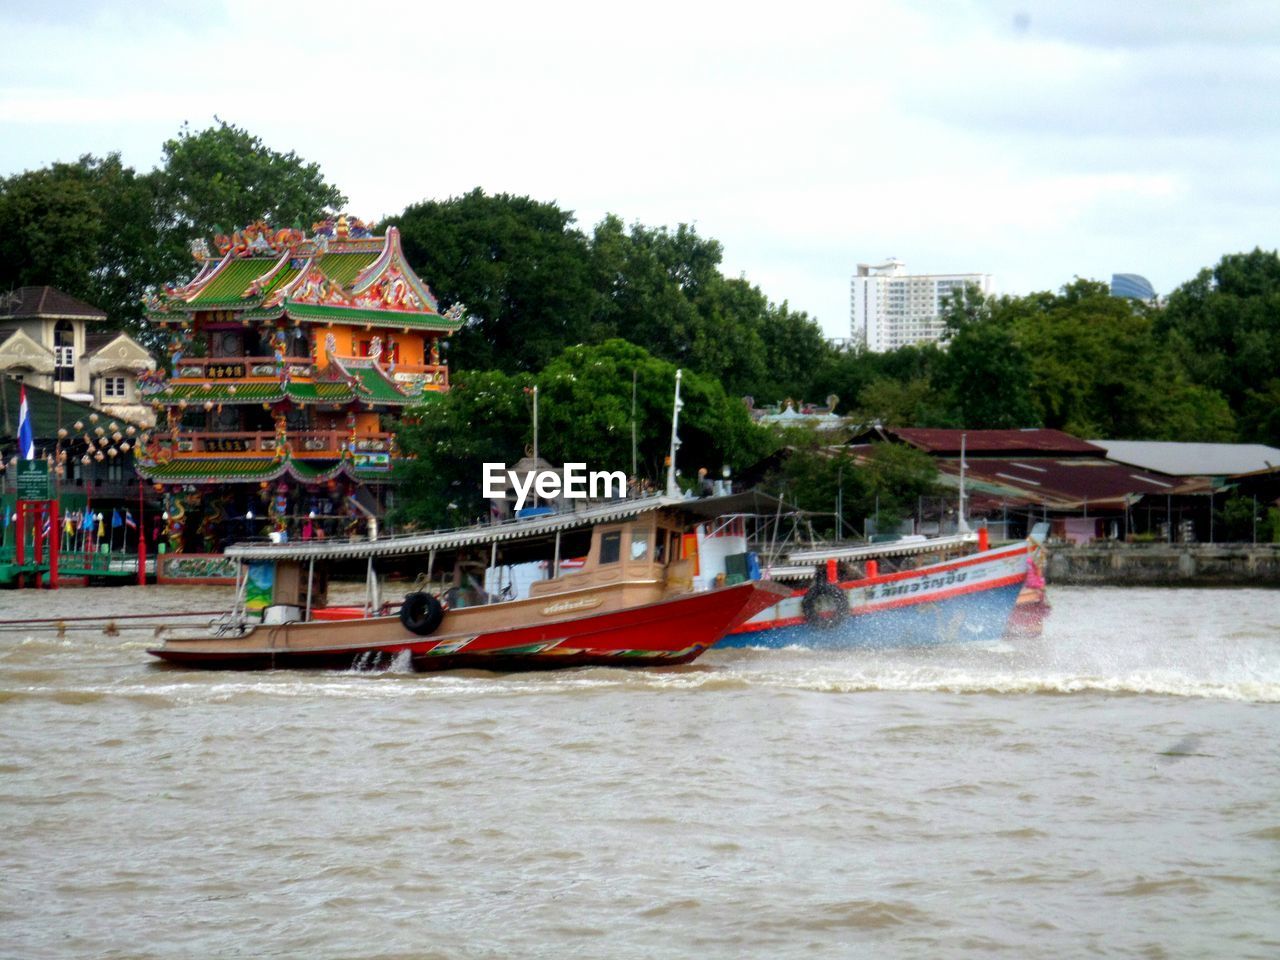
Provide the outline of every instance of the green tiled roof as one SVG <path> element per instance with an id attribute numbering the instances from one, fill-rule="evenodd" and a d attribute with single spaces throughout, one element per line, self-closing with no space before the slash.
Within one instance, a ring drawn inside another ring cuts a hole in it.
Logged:
<path id="1" fill-rule="evenodd" d="M 369 253 L 352 253 L 326 254 L 319 261 L 318 265 L 322 272 L 332 280 L 344 286 L 348 286 L 360 272 L 375 261 L 380 256 L 381 250 Z"/>
<path id="2" fill-rule="evenodd" d="M 395 387 L 377 368 L 371 366 L 353 369 L 348 371 L 356 380 L 360 386 L 362 391 L 368 398 L 381 402 L 404 404 L 410 402 L 410 398 Z"/>
<path id="3" fill-rule="evenodd" d="M 300 269 L 289 266 L 284 266 L 272 279 L 262 292 L 264 297 L 276 289 L 289 283 L 300 273 Z"/>
<path id="4" fill-rule="evenodd" d="M 206 307 L 223 304 L 238 304 L 243 302 L 242 295 L 247 287 L 256 279 L 269 271 L 277 263 L 278 257 L 253 257 L 240 260 L 232 260 L 185 306 L 190 307 Z"/>
<path id="5" fill-rule="evenodd" d="M 137 464 L 138 473 L 152 482 L 186 483 L 207 482 L 258 482 L 275 480 L 285 475 L 306 483 L 325 481 L 344 473 L 355 478 L 388 482 L 392 479 L 393 471 L 383 470 L 359 470 L 345 460 L 301 461 L 288 458 L 241 457 L 237 458 L 178 458 L 162 464 Z"/>
<path id="6" fill-rule="evenodd" d="M 296 319 L 330 322 L 368 324 L 375 327 L 424 329 L 450 332 L 461 326 L 461 320 L 454 321 L 438 314 L 421 314 L 384 310 L 376 310 L 347 307 L 309 304 L 297 304 L 286 301 L 285 308 L 290 315 Z"/>
<path id="7" fill-rule="evenodd" d="M 300 403 L 341 403 L 353 400 L 355 395 L 348 383 L 335 381 L 322 381 L 320 382 L 291 382 L 286 386 L 286 391 L 290 398 Z"/>
<path id="8" fill-rule="evenodd" d="M 273 479 L 283 471 L 285 463 L 273 457 L 227 458 L 176 458 L 166 463 L 149 464 L 138 464 L 137 471 L 147 479 L 180 481 L 202 479 L 258 481 Z"/>
<path id="9" fill-rule="evenodd" d="M 153 403 L 175 403 L 183 399 L 193 402 L 211 400 L 216 403 L 237 404 L 273 402 L 284 398 L 285 392 L 283 385 L 278 381 L 243 383 L 232 384 L 227 382 L 211 381 L 212 387 L 206 391 L 202 383 L 172 383 L 164 389 L 146 398 Z M 235 394 L 229 391 L 234 384 Z"/>
<path id="10" fill-rule="evenodd" d="M 299 479 L 304 481 L 325 480 L 330 479 L 342 472 L 344 462 L 340 460 L 318 461 L 306 461 L 290 460 L 290 471 Z"/>

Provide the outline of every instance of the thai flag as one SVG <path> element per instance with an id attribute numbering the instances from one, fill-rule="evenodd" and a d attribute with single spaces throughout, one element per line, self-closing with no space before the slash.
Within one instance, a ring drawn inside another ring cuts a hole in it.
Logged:
<path id="1" fill-rule="evenodd" d="M 127 528 L 137 530 L 137 525 L 130 511 L 126 510 L 124 518 L 124 523 Z"/>
<path id="2" fill-rule="evenodd" d="M 19 428 L 18 434 L 20 458 L 27 460 L 35 460 L 35 449 L 33 433 L 25 390 L 25 386 L 20 386 L 20 395 Z"/>

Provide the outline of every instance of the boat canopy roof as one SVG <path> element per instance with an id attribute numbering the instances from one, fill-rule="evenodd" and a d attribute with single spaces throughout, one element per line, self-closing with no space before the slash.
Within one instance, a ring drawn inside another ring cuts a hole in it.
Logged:
<path id="1" fill-rule="evenodd" d="M 975 531 L 933 538 L 919 536 L 905 537 L 897 540 L 853 545 L 846 547 L 826 547 L 794 551 L 787 554 L 786 560 L 791 564 L 816 563 L 829 559 L 846 560 L 869 559 L 935 552 L 975 542 L 978 536 Z"/>
<path id="2" fill-rule="evenodd" d="M 767 495 L 748 492 L 697 499 L 669 497 L 664 495 L 600 503 L 572 512 L 554 513 L 448 530 L 398 535 L 372 540 L 317 540 L 276 543 L 245 542 L 233 544 L 224 551 L 228 557 L 244 561 L 332 561 L 413 555 L 541 539 L 609 523 L 628 521 L 663 508 L 682 517 L 688 522 L 696 522 L 734 513 L 795 512 L 795 508 Z"/>

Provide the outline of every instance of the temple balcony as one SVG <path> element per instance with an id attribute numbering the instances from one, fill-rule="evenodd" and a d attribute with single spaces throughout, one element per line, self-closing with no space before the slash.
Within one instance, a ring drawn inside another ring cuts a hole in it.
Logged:
<path id="1" fill-rule="evenodd" d="M 390 378 L 402 387 L 409 384 L 420 384 L 424 390 L 447 390 L 449 383 L 449 367 L 445 364 L 419 364 L 397 363 L 389 374 Z"/>
<path id="2" fill-rule="evenodd" d="M 310 357 L 287 357 L 281 362 L 272 356 L 264 357 L 198 357 L 185 358 L 175 364 L 172 379 L 176 381 L 207 381 L 261 379 L 279 379 L 286 368 L 292 378 L 309 378 L 313 376 L 314 365 Z"/>
<path id="3" fill-rule="evenodd" d="M 206 458 L 211 456 L 248 457 L 273 456 L 277 453 L 275 432 L 235 432 L 191 431 L 179 433 L 176 439 L 170 434 L 158 434 L 152 441 L 152 454 L 161 459 L 188 458 Z M 348 446 L 356 453 L 391 453 L 394 449 L 394 435 L 390 433 L 359 434 L 353 444 L 349 431 L 331 430 L 299 430 L 288 432 L 288 443 L 291 456 L 295 458 L 339 458 Z"/>

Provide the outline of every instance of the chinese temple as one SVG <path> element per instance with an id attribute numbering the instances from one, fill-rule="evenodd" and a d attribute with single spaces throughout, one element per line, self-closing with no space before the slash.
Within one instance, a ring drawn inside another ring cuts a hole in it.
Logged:
<path id="1" fill-rule="evenodd" d="M 364 529 L 364 518 L 388 507 L 397 455 L 395 429 L 404 408 L 439 395 L 450 385 L 441 342 L 462 324 L 461 306 L 442 313 L 432 293 L 405 261 L 395 227 L 378 236 L 360 220 L 344 216 L 314 224 L 310 236 L 297 229 L 271 229 L 263 222 L 214 239 L 216 254 L 201 240 L 191 246 L 199 268 L 189 283 L 163 289 L 147 302 L 149 320 L 167 335 L 170 378 L 152 385 L 149 399 L 157 413 L 157 426 L 147 440 L 138 470 L 163 496 L 169 551 L 212 552 L 231 540 L 285 530 L 290 537 L 347 536 Z"/>

